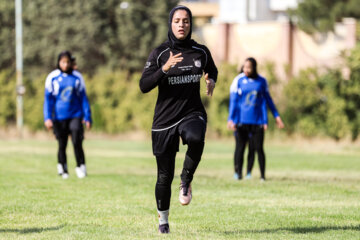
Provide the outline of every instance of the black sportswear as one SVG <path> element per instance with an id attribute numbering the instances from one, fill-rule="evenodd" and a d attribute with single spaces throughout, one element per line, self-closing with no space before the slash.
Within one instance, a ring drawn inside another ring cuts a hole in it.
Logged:
<path id="1" fill-rule="evenodd" d="M 210 78 L 216 81 L 218 72 L 210 53 L 208 49 L 204 46 L 192 41 L 191 48 L 184 49 L 180 50 L 176 48 L 172 48 L 168 40 L 152 51 L 145 66 L 140 82 L 140 88 L 145 94 L 157 86 L 159 91 L 153 121 L 153 129 L 160 129 L 169 127 L 177 123 L 190 113 L 195 112 L 201 112 L 206 113 L 200 97 L 200 80 L 204 72 L 208 73 Z M 183 61 L 177 64 L 166 73 L 162 72 L 162 66 L 168 61 L 170 54 L 170 50 L 174 55 L 182 52 Z"/>

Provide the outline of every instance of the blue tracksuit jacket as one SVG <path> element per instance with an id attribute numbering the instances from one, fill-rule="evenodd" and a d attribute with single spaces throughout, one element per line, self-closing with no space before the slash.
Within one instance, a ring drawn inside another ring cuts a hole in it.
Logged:
<path id="1" fill-rule="evenodd" d="M 230 89 L 230 93 L 229 114 L 228 121 L 230 120 L 237 124 L 247 124 L 262 125 L 268 123 L 267 112 L 267 106 L 269 107 L 274 117 L 280 116 L 275 106 L 269 93 L 266 79 L 259 75 L 256 79 L 252 79 L 247 77 L 244 73 L 242 73 L 236 76 L 231 85 Z"/>
<path id="2" fill-rule="evenodd" d="M 45 121 L 49 119 L 54 120 L 62 120 L 74 118 L 84 118 L 85 121 L 91 121 L 91 112 L 90 107 L 86 93 L 85 88 L 85 84 L 82 76 L 79 72 L 75 70 L 70 74 L 65 73 L 57 69 L 49 74 L 46 79 L 45 86 L 44 111 L 44 119 Z"/>

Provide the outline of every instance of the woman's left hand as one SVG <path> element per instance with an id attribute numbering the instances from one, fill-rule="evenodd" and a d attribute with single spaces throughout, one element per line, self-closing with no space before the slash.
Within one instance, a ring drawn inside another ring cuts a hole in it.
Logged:
<path id="1" fill-rule="evenodd" d="M 276 122 L 277 125 L 279 129 L 280 129 L 284 128 L 284 124 L 280 116 L 279 116 L 275 118 Z"/>
<path id="2" fill-rule="evenodd" d="M 206 93 L 208 96 L 212 96 L 215 86 L 215 81 L 212 79 L 208 77 L 208 73 L 205 74 L 206 89 Z"/>
<path id="3" fill-rule="evenodd" d="M 92 122 L 88 121 L 83 120 L 82 123 L 85 124 L 86 129 L 89 130 L 91 129 L 91 123 Z"/>
<path id="4" fill-rule="evenodd" d="M 85 125 L 88 131 L 89 130 L 91 129 L 91 122 L 90 121 L 86 121 L 85 124 Z"/>

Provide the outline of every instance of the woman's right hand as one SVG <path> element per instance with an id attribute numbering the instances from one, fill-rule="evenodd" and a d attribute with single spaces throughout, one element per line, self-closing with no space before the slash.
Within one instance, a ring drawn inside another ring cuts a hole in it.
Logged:
<path id="1" fill-rule="evenodd" d="M 164 64 L 162 68 L 163 72 L 168 72 L 172 66 L 173 68 L 177 63 L 182 61 L 183 59 L 183 57 L 181 57 L 182 53 L 179 53 L 175 55 L 170 51 L 170 56 L 166 63 Z"/>
<path id="2" fill-rule="evenodd" d="M 235 131 L 236 130 L 236 126 L 233 121 L 232 122 L 231 120 L 227 122 L 227 126 L 229 130 L 231 130 Z"/>
<path id="3" fill-rule="evenodd" d="M 53 123 L 51 119 L 47 119 L 44 123 L 44 124 L 47 129 L 48 130 L 49 130 L 53 127 Z"/>

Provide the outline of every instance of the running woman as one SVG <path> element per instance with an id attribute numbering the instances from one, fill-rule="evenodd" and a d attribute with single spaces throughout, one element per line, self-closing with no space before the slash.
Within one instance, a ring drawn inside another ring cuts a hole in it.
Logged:
<path id="1" fill-rule="evenodd" d="M 67 162 L 66 149 L 69 135 L 71 135 L 77 166 L 75 169 L 78 178 L 83 178 L 87 175 L 84 152 L 82 144 L 84 137 L 83 121 L 87 129 L 91 129 L 91 113 L 89 104 L 85 89 L 85 83 L 81 74 L 77 71 L 73 70 L 72 65 L 72 57 L 70 52 L 64 51 L 58 55 L 57 69 L 53 71 L 47 76 L 45 84 L 44 113 L 44 120 L 45 127 L 49 130 L 53 128 L 54 133 L 58 142 L 58 163 L 57 167 L 58 173 L 62 178 L 67 179 L 69 175 L 68 171 Z"/>
<path id="2" fill-rule="evenodd" d="M 184 144 L 188 144 L 181 176 L 179 199 L 182 205 L 188 205 L 192 198 L 192 184 L 193 176 L 202 156 L 207 120 L 206 112 L 200 98 L 200 80 L 204 74 L 207 95 L 212 96 L 218 72 L 208 48 L 191 40 L 192 26 L 192 13 L 186 6 L 177 6 L 169 13 L 169 21 L 168 40 L 152 51 L 145 66 L 140 82 L 141 92 L 146 93 L 157 87 L 158 95 L 152 126 L 152 141 L 153 153 L 156 157 L 158 174 L 155 190 L 156 203 L 159 216 L 159 233 L 170 233 L 168 219 L 171 194 L 171 185 L 174 177 L 175 157 L 178 151 L 180 138 Z"/>
<path id="3" fill-rule="evenodd" d="M 268 119 L 267 116 L 267 107 L 268 105 L 276 121 L 276 123 L 279 128 L 283 128 L 284 125 L 278 112 L 270 96 L 266 79 L 259 75 L 257 71 L 257 61 L 253 58 L 246 58 L 243 68 L 243 72 L 236 76 L 231 85 L 230 90 L 229 116 L 227 125 L 229 129 L 235 131 L 236 144 L 234 157 L 235 179 L 242 179 L 242 171 L 244 150 L 247 142 L 249 142 L 250 152 L 253 148 L 258 155 L 258 159 L 260 167 L 261 180 L 265 182 L 265 155 L 263 147 L 264 139 L 264 132 L 267 128 Z M 250 165 L 248 165 L 248 170 L 249 172 Z"/>

